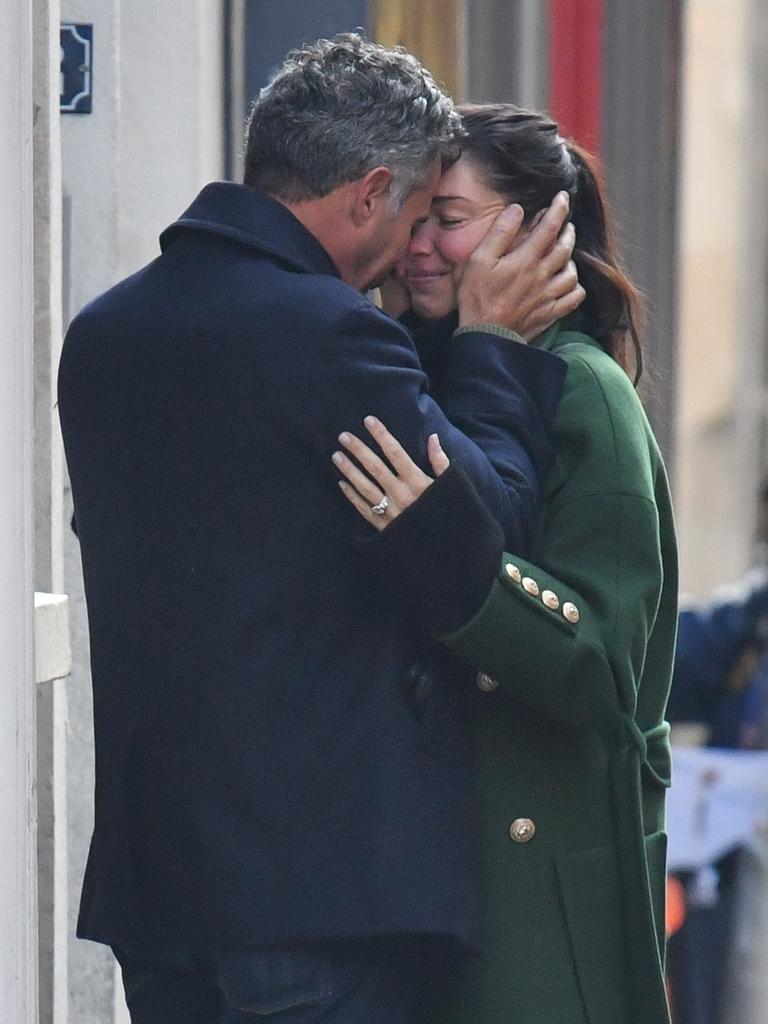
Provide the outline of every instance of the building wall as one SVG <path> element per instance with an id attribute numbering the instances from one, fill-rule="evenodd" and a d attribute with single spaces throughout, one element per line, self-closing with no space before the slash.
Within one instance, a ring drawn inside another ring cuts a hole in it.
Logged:
<path id="1" fill-rule="evenodd" d="M 325 0 L 321 3 L 308 4 L 305 0 L 283 0 L 275 4 L 266 4 L 258 0 L 244 0 L 245 30 L 245 101 L 246 109 L 251 100 L 267 82 L 290 49 L 323 37 L 331 37 L 340 32 L 368 28 L 369 20 L 368 3 L 364 0 Z"/>
<path id="2" fill-rule="evenodd" d="M 466 0 L 466 78 L 465 99 L 474 102 L 511 102 L 534 109 L 547 109 L 549 90 L 549 27 L 546 5 L 537 0 L 519 0 L 515 4 L 504 0 Z"/>
<path id="3" fill-rule="evenodd" d="M 0 9 L 0 257 L 0 541 L 0 833 L 0 996 L 3 1019 L 18 1024 L 35 1024 L 37 1017 L 35 794 L 35 722 L 32 620 L 33 527 L 32 514 L 33 357 L 33 139 L 32 10 L 23 0 L 7 0 Z"/>
<path id="4" fill-rule="evenodd" d="M 120 12 L 120 128 L 117 153 L 118 230 L 117 237 L 117 271 L 120 278 L 141 267 L 157 254 L 159 232 L 180 214 L 204 184 L 222 177 L 223 66 L 222 7 L 220 0 L 193 0 L 158 3 L 154 0 L 124 0 Z"/>
<path id="5" fill-rule="evenodd" d="M 161 5 L 144 0 L 62 0 L 62 20 L 94 24 L 93 114 L 61 116 L 64 224 L 62 280 L 65 324 L 85 303 L 158 254 L 157 234 L 189 204 L 205 181 L 221 177 L 223 170 L 223 25 L 221 0 L 165 0 Z M 69 528 L 71 497 L 65 483 L 64 496 L 65 589 L 70 596 L 73 672 L 69 685 L 68 776 L 69 835 L 69 1017 L 78 1024 L 111 1024 L 119 1003 L 112 955 L 106 948 L 74 939 L 79 895 L 92 826 L 93 740 L 87 628 L 78 545 Z"/>
<path id="6" fill-rule="evenodd" d="M 756 490 L 766 463 L 763 448 L 766 418 L 766 305 L 768 301 L 768 204 L 765 191 L 765 170 L 768 165 L 768 133 L 764 111 L 768 53 L 768 14 L 761 0 L 725 0 L 716 6 L 704 0 L 689 0 L 685 17 L 679 271 L 680 314 L 678 339 L 680 371 L 677 412 L 679 458 L 676 485 L 683 589 L 701 595 L 720 582 L 736 580 L 752 562 Z"/>

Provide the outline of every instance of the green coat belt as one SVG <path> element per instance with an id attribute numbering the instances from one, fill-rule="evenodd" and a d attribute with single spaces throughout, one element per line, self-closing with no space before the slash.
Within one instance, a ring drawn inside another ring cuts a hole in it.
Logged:
<path id="1" fill-rule="evenodd" d="M 668 1019 L 663 973 L 665 857 L 664 796 L 670 781 L 670 751 L 664 713 L 671 672 L 676 627 L 677 571 L 675 534 L 667 480 L 661 456 L 637 395 L 624 372 L 591 338 L 555 327 L 540 342 L 567 362 L 565 386 L 555 425 L 556 461 L 546 481 L 542 520 L 530 560 L 505 553 L 490 594 L 473 619 L 442 641 L 480 670 L 472 711 L 482 882 L 483 952 L 449 993 L 438 1015 L 442 1024 L 664 1024 Z"/>

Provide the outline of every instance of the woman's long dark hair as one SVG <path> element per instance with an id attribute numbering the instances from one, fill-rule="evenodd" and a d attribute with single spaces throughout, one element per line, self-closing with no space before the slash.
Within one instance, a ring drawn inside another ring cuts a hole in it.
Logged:
<path id="1" fill-rule="evenodd" d="M 605 188 L 596 159 L 573 141 L 561 139 L 557 124 L 546 115 L 522 109 L 510 104 L 473 104 L 460 107 L 467 135 L 462 144 L 463 155 L 473 161 L 489 186 L 512 202 L 521 203 L 528 221 L 548 206 L 558 191 L 566 190 L 570 197 L 570 218 L 576 230 L 576 245 L 573 258 L 586 296 L 580 310 L 586 321 L 585 329 L 622 367 L 637 385 L 643 370 L 641 335 L 644 319 L 642 296 L 623 268 L 618 252 L 613 222 L 605 195 Z"/>

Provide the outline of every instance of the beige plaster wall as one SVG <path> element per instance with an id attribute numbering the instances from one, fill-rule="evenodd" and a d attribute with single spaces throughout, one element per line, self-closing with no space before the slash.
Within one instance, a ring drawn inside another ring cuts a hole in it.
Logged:
<path id="1" fill-rule="evenodd" d="M 763 20 L 759 0 L 689 0 L 685 13 L 682 118 L 679 291 L 679 363 L 676 494 L 683 590 L 702 595 L 718 583 L 737 579 L 749 566 L 753 553 L 754 497 L 761 470 L 761 445 L 766 294 L 765 289 L 766 231 L 765 176 L 766 133 L 757 110 L 764 100 L 756 90 L 765 58 L 758 31 Z"/>

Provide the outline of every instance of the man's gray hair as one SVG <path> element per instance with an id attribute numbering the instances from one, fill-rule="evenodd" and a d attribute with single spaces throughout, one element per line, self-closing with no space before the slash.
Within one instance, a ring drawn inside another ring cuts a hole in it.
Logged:
<path id="1" fill-rule="evenodd" d="M 398 209 L 413 189 L 420 185 L 436 159 L 446 168 L 460 156 L 461 120 L 451 99 L 442 92 L 427 69 L 413 56 L 401 48 L 387 49 L 350 32 L 290 52 L 281 68 L 253 102 L 248 126 L 244 184 L 291 202 L 324 196 L 342 184 L 359 179 L 375 167 L 385 165 L 393 174 L 390 196 L 393 209 Z"/>

